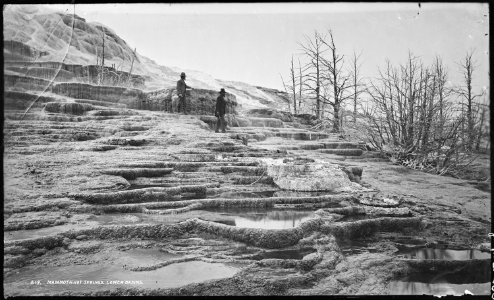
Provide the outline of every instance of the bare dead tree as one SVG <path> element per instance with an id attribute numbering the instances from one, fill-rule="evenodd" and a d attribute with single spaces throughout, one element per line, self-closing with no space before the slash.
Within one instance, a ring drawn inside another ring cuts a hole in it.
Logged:
<path id="1" fill-rule="evenodd" d="M 130 86 L 132 83 L 132 72 L 133 68 L 134 60 L 136 56 L 136 48 L 135 48 L 132 54 L 132 58 L 131 65 L 129 72 L 128 79 L 128 85 Z"/>
<path id="2" fill-rule="evenodd" d="M 308 92 L 310 96 L 315 97 L 315 113 L 317 118 L 321 120 L 321 100 L 322 70 L 322 56 L 325 51 L 323 43 L 321 41 L 324 39 L 316 30 L 313 39 L 305 35 L 305 44 L 299 43 L 305 55 L 309 58 L 309 62 L 303 67 L 304 77 L 303 84 L 304 90 Z"/>
<path id="3" fill-rule="evenodd" d="M 487 113 L 489 112 L 489 105 L 485 103 L 480 103 L 475 103 L 475 117 L 476 115 L 475 123 L 476 125 L 474 129 L 475 133 L 475 149 L 477 152 L 480 151 L 480 147 L 482 139 L 484 138 L 488 138 L 488 136 L 485 136 L 486 132 L 487 130 L 488 132 L 488 125 L 486 129 L 485 126 L 488 117 Z M 485 94 L 484 97 L 485 98 Z"/>
<path id="4" fill-rule="evenodd" d="M 101 64 L 102 68 L 104 66 L 105 50 L 105 32 L 103 29 L 103 34 L 102 38 L 103 42 L 102 43 L 102 60 Z"/>
<path id="5" fill-rule="evenodd" d="M 299 111 L 300 111 L 302 99 L 303 89 L 303 83 L 304 79 L 302 71 L 301 62 L 300 64 L 300 59 L 298 59 L 298 63 L 299 67 L 298 66 L 299 74 L 299 98 L 298 105 Z"/>
<path id="6" fill-rule="evenodd" d="M 443 127 L 446 121 L 443 113 L 444 107 L 444 99 L 451 94 L 451 89 L 446 88 L 446 84 L 448 79 L 448 73 L 440 57 L 436 55 L 433 68 L 434 68 L 437 82 L 437 90 L 439 105 L 439 118 L 438 135 L 441 136 L 442 134 Z"/>
<path id="7" fill-rule="evenodd" d="M 102 29 L 103 33 L 102 38 L 102 53 L 100 63 L 101 61 L 101 65 L 98 66 L 99 71 L 98 72 L 98 85 L 99 85 L 103 84 L 104 80 L 104 67 L 105 49 L 105 33 L 104 29 Z"/>
<path id="8" fill-rule="evenodd" d="M 332 87 L 333 100 L 325 97 L 322 100 L 333 107 L 333 132 L 340 132 L 340 112 L 341 106 L 345 100 L 349 99 L 353 96 L 347 91 L 352 87 L 350 77 L 351 76 L 343 71 L 344 61 L 344 55 L 339 54 L 336 48 L 333 35 L 331 30 L 328 30 L 329 40 L 326 40 L 320 36 L 321 43 L 327 46 L 331 53 L 329 60 L 323 57 L 321 61 L 325 68 L 325 72 L 323 76 L 323 79 L 328 81 L 330 86 Z"/>
<path id="9" fill-rule="evenodd" d="M 357 56 L 354 50 L 353 54 L 353 58 L 351 62 L 352 68 L 352 73 L 351 71 L 353 86 L 353 122 L 356 123 L 357 113 L 357 103 L 358 97 L 362 92 L 363 94 L 363 89 L 364 85 L 361 81 L 360 72 L 361 64 L 358 63 L 358 59 L 359 60 L 362 53 L 362 52 Z"/>
<path id="10" fill-rule="evenodd" d="M 98 47 L 95 47 L 96 55 L 96 66 L 99 66 L 99 58 Z"/>
<path id="11" fill-rule="evenodd" d="M 286 93 L 289 94 L 289 91 L 288 91 L 290 87 L 286 85 L 282 75 L 280 74 L 281 79 Z M 291 112 L 290 101 L 290 100 L 287 101 L 288 107 L 288 112 Z"/>
<path id="12" fill-rule="evenodd" d="M 456 88 L 455 91 L 460 97 L 461 99 L 465 100 L 467 125 L 466 136 L 468 140 L 467 146 L 467 150 L 471 150 L 474 142 L 475 136 L 474 130 L 475 124 L 473 110 L 472 110 L 475 99 L 483 95 L 483 92 L 474 95 L 472 84 L 473 74 L 475 70 L 476 66 L 475 62 L 473 61 L 473 57 L 474 51 L 469 51 L 465 56 L 462 62 L 459 64 L 461 69 L 464 81 L 464 85 L 462 85 Z"/>
<path id="13" fill-rule="evenodd" d="M 296 97 L 297 97 L 296 88 L 296 78 L 294 64 L 293 60 L 293 56 L 292 54 L 291 62 L 291 66 L 290 71 L 291 79 L 292 83 L 291 88 L 293 99 L 294 114 L 298 113 L 297 112 Z"/>

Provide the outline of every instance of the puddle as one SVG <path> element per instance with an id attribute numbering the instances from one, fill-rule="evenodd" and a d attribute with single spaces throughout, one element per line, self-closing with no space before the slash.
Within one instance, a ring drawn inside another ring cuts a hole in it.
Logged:
<path id="1" fill-rule="evenodd" d="M 479 251 L 474 249 L 468 250 L 455 250 L 445 249 L 423 248 L 417 248 L 419 249 L 401 250 L 395 254 L 399 256 L 408 259 L 426 259 L 449 260 L 460 260 L 483 259 L 490 259 L 491 257 L 490 253 L 484 252 Z"/>
<path id="2" fill-rule="evenodd" d="M 391 294 L 410 295 L 420 295 L 424 294 L 440 296 L 445 295 L 463 295 L 466 289 L 476 295 L 486 295 L 490 293 L 490 274 L 488 270 L 480 270 L 474 266 L 465 265 L 464 267 L 455 268 L 444 271 L 437 271 L 415 272 L 402 279 L 390 282 L 389 288 Z M 419 249 L 403 250 L 396 253 L 398 256 L 409 259 L 457 260 L 490 259 L 490 253 L 485 253 L 478 250 L 457 250 L 443 249 L 417 248 Z"/>
<path id="3" fill-rule="evenodd" d="M 296 227 L 302 222 L 311 219 L 314 215 L 312 211 L 288 210 L 262 210 L 227 208 L 223 209 L 207 210 L 209 211 L 213 211 L 229 217 L 233 218 L 235 222 L 235 226 L 245 228 L 279 229 L 284 229 Z"/>
<path id="4" fill-rule="evenodd" d="M 468 290 L 475 295 L 490 295 L 490 283 L 462 284 L 436 283 L 432 284 L 428 283 L 399 281 L 393 281 L 388 285 L 389 295 L 433 295 L 438 296 L 453 295 L 457 296 L 462 295 Z"/>
<path id="5" fill-rule="evenodd" d="M 491 281 L 490 280 L 490 274 L 484 270 L 476 269 L 470 266 L 466 266 L 461 268 L 438 272 L 431 271 L 427 272 L 415 272 L 400 280 L 404 282 L 414 282 L 432 284 L 448 283 L 449 284 L 479 284 Z"/>
<path id="6" fill-rule="evenodd" d="M 17 273 L 4 278 L 4 296 L 29 296 L 58 293 L 67 291 L 82 292 L 116 289 L 120 287 L 129 288 L 172 288 L 208 280 L 225 278 L 233 276 L 240 269 L 217 263 L 210 263 L 199 261 L 192 261 L 174 264 L 152 271 L 134 272 L 123 269 L 121 265 L 96 264 L 86 265 L 76 265 L 60 267 L 28 267 L 20 269 Z M 30 284 L 34 280 L 39 280 L 41 284 Z M 53 281 L 66 281 L 55 285 Z"/>
<path id="7" fill-rule="evenodd" d="M 278 250 L 274 251 L 264 252 L 253 257 L 251 258 L 255 260 L 270 259 L 294 259 L 299 260 L 303 258 L 305 256 L 316 251 L 315 249 L 311 248 L 308 248 L 304 249 L 300 249 L 282 250 Z"/>

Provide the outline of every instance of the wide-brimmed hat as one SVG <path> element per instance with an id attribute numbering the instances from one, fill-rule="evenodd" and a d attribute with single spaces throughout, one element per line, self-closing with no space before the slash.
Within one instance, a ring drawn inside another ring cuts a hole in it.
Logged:
<path id="1" fill-rule="evenodd" d="M 219 93 L 221 94 L 225 94 L 226 92 L 224 88 L 221 88 L 221 89 Z"/>
<path id="2" fill-rule="evenodd" d="M 187 76 L 186 75 L 183 71 L 180 76 L 183 77 Z"/>

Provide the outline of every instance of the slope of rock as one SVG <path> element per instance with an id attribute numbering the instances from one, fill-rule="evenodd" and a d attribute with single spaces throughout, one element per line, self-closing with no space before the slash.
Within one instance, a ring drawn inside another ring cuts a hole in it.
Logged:
<path id="1" fill-rule="evenodd" d="M 108 80 L 113 75 L 111 85 L 123 78 L 133 75 L 138 82 L 135 86 L 149 91 L 174 88 L 181 72 L 185 71 L 188 75 L 188 84 L 195 88 L 217 91 L 221 88 L 225 88 L 231 94 L 235 95 L 240 109 L 245 109 L 270 107 L 285 110 L 284 93 L 276 90 L 255 87 L 244 83 L 220 81 L 207 74 L 202 72 L 158 65 L 155 61 L 139 54 L 110 28 L 98 23 L 91 23 L 80 17 L 69 12 L 55 12 L 45 6 L 37 5 L 7 5 L 4 10 L 4 56 L 6 69 L 18 75 L 41 77 L 48 80 L 87 82 L 82 74 L 91 74 L 95 82 L 94 70 L 89 70 L 90 66 L 94 69 L 102 52 L 103 36 L 105 37 L 105 51 L 104 55 L 106 70 L 105 78 Z M 68 65 L 74 65 L 80 69 L 88 68 L 83 72 L 69 74 L 64 72 Z M 52 64 L 47 67 L 46 63 Z"/>

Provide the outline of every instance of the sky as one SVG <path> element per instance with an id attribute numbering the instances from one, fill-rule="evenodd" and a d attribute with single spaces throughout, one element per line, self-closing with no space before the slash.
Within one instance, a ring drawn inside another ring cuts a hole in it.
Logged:
<path id="1" fill-rule="evenodd" d="M 280 74 L 287 80 L 289 76 L 289 64 L 293 54 L 296 60 L 301 54 L 300 42 L 304 41 L 305 36 L 312 36 L 316 30 L 321 33 L 332 30 L 337 48 L 349 63 L 353 52 L 361 53 L 361 76 L 372 78 L 377 75 L 378 67 L 383 68 L 387 57 L 395 66 L 406 61 L 409 51 L 423 60 L 425 64 L 430 64 L 435 55 L 440 55 L 448 68 L 451 81 L 458 84 L 462 79 L 458 64 L 469 51 L 474 51 L 474 57 L 477 67 L 474 74 L 474 88 L 479 90 L 489 86 L 489 11 L 487 3 L 420 3 L 389 3 L 302 3 L 172 4 L 76 4 L 75 13 L 89 22 L 99 22 L 111 28 L 139 53 L 162 65 L 205 72 L 218 79 L 236 81 L 284 90 Z M 74 5 L 47 5 L 52 8 L 72 13 Z"/>

